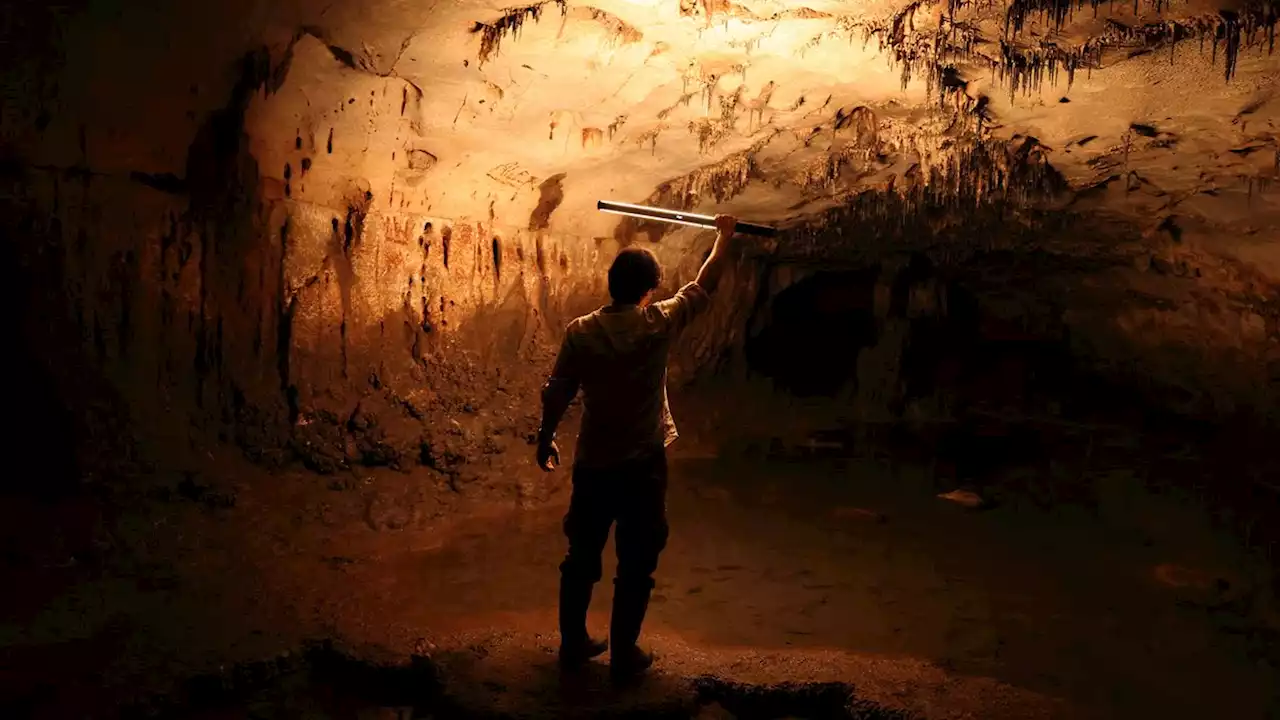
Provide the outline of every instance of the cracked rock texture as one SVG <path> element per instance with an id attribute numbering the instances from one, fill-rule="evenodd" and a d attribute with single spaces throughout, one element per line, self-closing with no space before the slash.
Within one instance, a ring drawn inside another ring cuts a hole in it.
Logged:
<path id="1" fill-rule="evenodd" d="M 11 303 L 20 305 L 30 399 L 58 394 L 73 411 L 52 418 L 74 443 L 121 444 L 93 427 L 143 428 L 127 442 L 172 449 L 211 432 L 272 463 L 299 459 L 320 472 L 360 465 L 429 466 L 455 485 L 494 471 L 536 425 L 534 395 L 565 320 L 602 302 L 602 272 L 619 246 L 640 242 L 660 253 L 673 287 L 693 274 L 710 238 L 595 213 L 595 200 L 607 198 L 743 216 L 789 229 L 775 245 L 756 247 L 736 269 L 741 281 L 678 352 L 680 379 L 735 357 L 772 295 L 816 266 L 899 267 L 920 256 L 971 285 L 1007 287 L 991 311 L 1026 327 L 1047 311 L 1093 368 L 1145 378 L 1163 404 L 1188 414 L 1269 419 L 1276 410 L 1277 196 L 1272 184 L 1280 174 L 1274 2 L 996 3 L 885 0 L 789 2 L 699 0 L 548 2 L 510 9 L 483 3 L 254 1 L 198 5 L 123 0 L 50 6 L 27 0 L 6 15 L 0 153 Z M 991 280 L 1010 266 L 1023 270 L 1006 284 Z"/>

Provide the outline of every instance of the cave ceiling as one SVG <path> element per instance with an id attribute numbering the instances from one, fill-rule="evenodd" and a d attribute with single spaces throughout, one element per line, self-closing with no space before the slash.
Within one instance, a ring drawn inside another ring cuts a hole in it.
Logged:
<path id="1" fill-rule="evenodd" d="M 656 234 L 594 209 L 599 198 L 723 212 L 790 228 L 692 344 L 687 369 L 733 345 L 758 299 L 819 266 L 902 263 L 920 238 L 930 254 L 973 258 L 947 267 L 980 287 L 1013 286 L 1007 306 L 1044 307 L 1101 368 L 1129 363 L 1145 377 L 1223 407 L 1273 391 L 1280 317 L 1279 56 L 1273 53 L 1276 0 L 1077 3 L 1066 0 L 955 1 L 569 0 L 519 7 L 468 0 L 227 0 L 221 4 L 128 0 L 81 0 L 55 5 L 24 0 L 30 16 L 48 20 L 0 49 L 7 70 L 0 112 L 0 154 L 24 233 L 41 223 L 62 247 L 80 334 L 148 389 L 176 368 L 200 368 L 190 394 L 205 403 L 205 373 L 228 378 L 226 416 L 240 412 L 241 385 L 266 408 L 285 395 L 291 413 L 320 407 L 337 419 L 352 417 L 347 386 L 415 388 L 432 338 L 450 338 L 504 360 L 554 344 L 554 325 L 599 302 L 603 271 L 621 241 L 648 240 L 676 281 L 692 276 L 711 239 L 704 233 Z M 983 253 L 1008 236 L 1052 252 Z"/>
<path id="2" fill-rule="evenodd" d="M 245 123 L 264 177 L 288 185 L 302 148 L 341 171 L 314 174 L 301 199 L 339 207 L 354 185 L 372 190 L 381 209 L 487 219 L 499 226 L 599 237 L 618 233 L 618 220 L 593 211 L 596 199 L 649 202 L 687 209 L 731 210 L 756 221 L 795 225 L 870 191 L 884 193 L 943 178 L 963 204 L 996 193 L 1028 203 L 1096 210 L 1154 227 L 1171 214 L 1230 224 L 1246 235 L 1262 232 L 1273 209 L 1268 182 L 1277 176 L 1280 57 L 1272 54 L 1278 5 L 1200 0 L 1099 3 L 1029 0 L 1011 2 L 692 0 L 553 0 L 514 9 L 502 3 L 395 1 L 257 4 L 241 0 L 226 9 L 270 49 L 275 83 L 249 107 Z M 212 65 L 218 56 L 207 41 L 186 53 Z M 1011 171 L 1009 164 L 1037 165 L 1037 173 Z M 130 53 L 125 37 L 111 50 Z"/>

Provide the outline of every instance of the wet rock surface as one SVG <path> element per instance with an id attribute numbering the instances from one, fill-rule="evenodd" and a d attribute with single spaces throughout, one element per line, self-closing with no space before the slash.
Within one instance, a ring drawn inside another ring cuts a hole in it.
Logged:
<path id="1" fill-rule="evenodd" d="M 1209 462 L 1175 454 L 1162 463 L 1133 464 L 1151 451 L 1102 444 L 1078 483 L 1091 505 L 1061 495 L 1052 504 L 1037 502 L 1000 473 L 988 481 L 1003 502 L 977 514 L 936 499 L 952 482 L 921 463 L 854 449 L 809 456 L 672 459 L 671 544 L 663 558 L 645 637 L 661 658 L 652 679 L 634 689 L 612 687 L 603 663 L 566 678 L 556 664 L 555 601 L 566 477 L 539 475 L 547 498 L 527 508 L 516 491 L 474 499 L 452 491 L 440 475 L 375 468 L 356 475 L 316 476 L 304 471 L 269 474 L 227 453 L 224 473 L 206 474 L 203 484 L 237 498 L 231 508 L 131 494 L 76 506 L 4 505 L 3 557 L 17 592 L 6 594 L 0 646 L 5 700 L 23 717 L 84 716 L 78 708 L 130 707 L 169 718 L 231 713 L 349 717 L 358 712 L 424 717 L 592 717 L 650 713 L 689 718 L 720 711 L 736 717 L 1117 718 L 1148 712 L 1188 718 L 1228 706 L 1235 717 L 1265 717 L 1277 662 L 1275 599 L 1260 545 L 1245 546 L 1173 477 Z M 602 582 L 589 623 L 606 628 L 610 586 Z M 686 452 L 695 452 L 697 423 L 689 422 Z M 39 548 L 23 533 L 41 527 Z"/>

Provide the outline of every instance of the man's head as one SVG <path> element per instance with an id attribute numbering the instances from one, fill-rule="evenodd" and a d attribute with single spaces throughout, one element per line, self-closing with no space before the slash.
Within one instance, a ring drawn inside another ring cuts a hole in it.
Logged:
<path id="1" fill-rule="evenodd" d="M 629 247 L 620 251 L 610 267 L 608 274 L 609 293 L 616 305 L 645 304 L 662 279 L 662 269 L 655 255 L 647 249 L 636 247 Z"/>

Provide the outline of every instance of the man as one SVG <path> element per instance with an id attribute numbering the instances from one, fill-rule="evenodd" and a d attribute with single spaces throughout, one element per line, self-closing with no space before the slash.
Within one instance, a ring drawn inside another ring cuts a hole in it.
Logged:
<path id="1" fill-rule="evenodd" d="M 608 273 L 611 304 L 569 323 L 555 367 L 543 391 L 543 419 L 538 436 L 537 465 L 550 472 L 559 464 L 559 450 L 555 442 L 555 428 L 580 388 L 583 392 L 584 410 L 573 469 L 571 506 L 563 524 L 570 548 L 561 566 L 560 604 L 561 662 L 572 667 L 604 653 L 609 643 L 590 638 L 585 624 L 594 584 L 602 578 L 602 554 L 612 523 L 617 522 L 616 543 L 618 565 L 611 622 L 611 669 L 616 676 L 632 676 L 647 670 L 654 658 L 636 645 L 654 584 L 652 576 L 668 537 L 665 504 L 667 477 L 666 448 L 678 437 L 666 398 L 667 355 L 674 338 L 707 308 L 727 264 L 728 244 L 738 220 L 724 214 L 716 217 L 717 238 L 695 281 L 684 286 L 672 299 L 649 303 L 663 276 L 654 253 L 637 247 L 621 250 Z"/>

